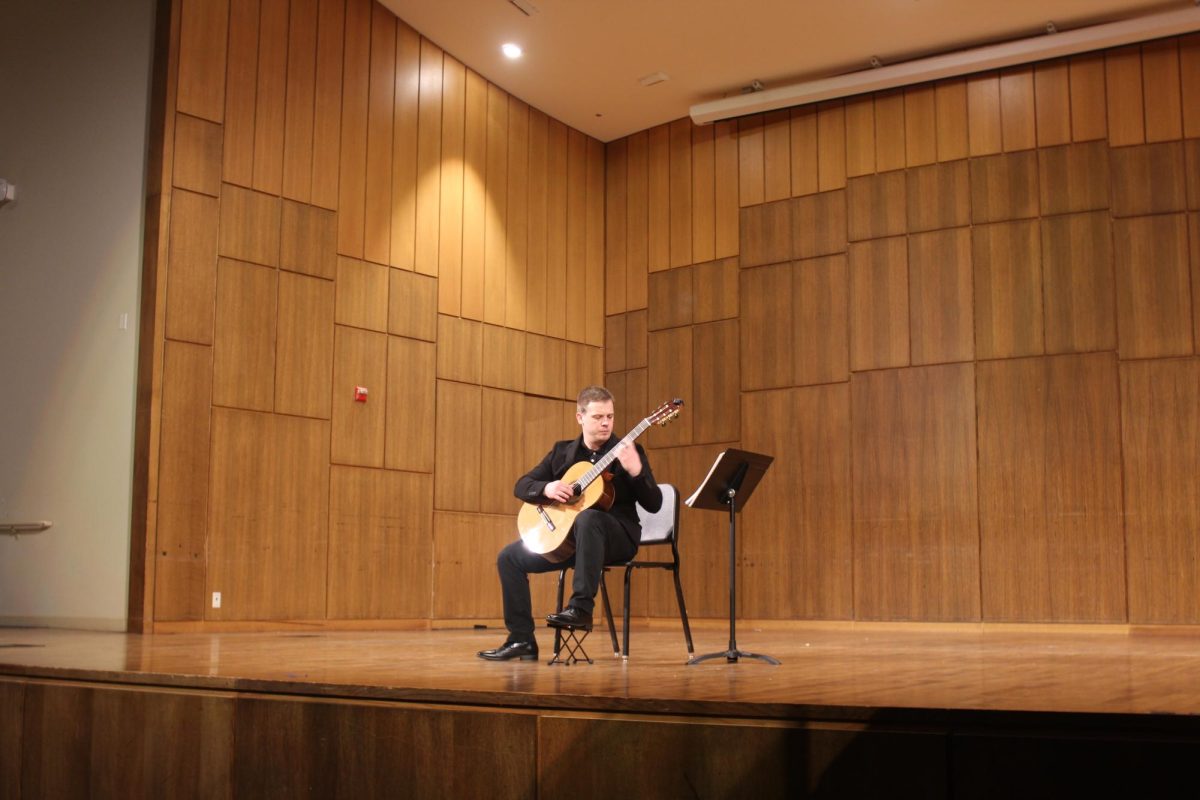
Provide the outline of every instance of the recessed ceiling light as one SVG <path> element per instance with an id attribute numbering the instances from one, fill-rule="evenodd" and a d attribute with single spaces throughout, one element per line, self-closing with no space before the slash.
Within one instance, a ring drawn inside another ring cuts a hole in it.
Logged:
<path id="1" fill-rule="evenodd" d="M 510 42 L 502 45 L 501 49 L 503 54 L 510 59 L 516 59 L 521 57 L 523 53 L 522 49 L 519 45 Z"/>

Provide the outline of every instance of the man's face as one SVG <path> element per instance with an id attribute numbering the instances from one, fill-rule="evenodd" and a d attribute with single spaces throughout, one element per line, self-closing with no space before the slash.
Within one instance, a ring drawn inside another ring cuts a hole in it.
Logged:
<path id="1" fill-rule="evenodd" d="M 612 401 L 590 401 L 584 411 L 577 411 L 577 420 L 581 426 L 584 440 L 589 446 L 601 444 L 609 439 L 612 433 L 614 418 L 614 407 Z"/>

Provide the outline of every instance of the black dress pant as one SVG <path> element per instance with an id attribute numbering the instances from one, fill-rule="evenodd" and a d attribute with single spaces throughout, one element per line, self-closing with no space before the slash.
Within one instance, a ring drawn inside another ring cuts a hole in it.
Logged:
<path id="1" fill-rule="evenodd" d="M 576 553 L 564 562 L 552 562 L 541 555 L 530 552 L 519 539 L 502 548 L 496 560 L 501 584 L 505 621 L 510 641 L 534 641 L 534 632 L 528 574 L 556 571 L 564 567 L 575 567 L 569 605 L 589 613 L 593 612 L 595 595 L 599 587 L 604 564 L 628 561 L 637 554 L 637 544 L 615 516 L 597 509 L 586 509 L 576 517 L 573 527 L 576 544 Z"/>

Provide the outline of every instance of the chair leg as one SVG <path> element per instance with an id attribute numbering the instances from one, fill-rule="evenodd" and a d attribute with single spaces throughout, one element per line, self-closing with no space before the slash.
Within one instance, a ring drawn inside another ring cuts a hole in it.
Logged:
<path id="1" fill-rule="evenodd" d="M 614 656 L 620 655 L 612 612 L 606 585 L 605 575 L 605 571 L 602 571 L 601 578 L 601 595 L 609 631 Z"/>
<path id="2" fill-rule="evenodd" d="M 563 608 L 564 592 L 564 585 L 566 568 L 562 568 L 558 574 L 557 589 L 556 613 L 561 612 Z M 562 630 L 555 628 L 554 656 L 556 660 L 562 646 Z"/>
<path id="3" fill-rule="evenodd" d="M 680 580 L 678 568 L 676 566 L 672 571 L 677 599 L 680 611 L 683 628 L 687 645 L 688 654 L 694 654 L 693 643 Z"/>
<path id="4" fill-rule="evenodd" d="M 625 571 L 624 582 L 624 603 L 623 654 L 625 658 L 629 658 L 630 644 L 630 612 L 631 590 L 631 580 L 632 566 L 627 566 Z"/>

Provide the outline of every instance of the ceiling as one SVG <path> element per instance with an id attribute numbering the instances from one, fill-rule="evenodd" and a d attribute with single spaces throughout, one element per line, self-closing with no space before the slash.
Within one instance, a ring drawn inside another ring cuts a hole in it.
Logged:
<path id="1" fill-rule="evenodd" d="M 688 114 L 690 105 L 735 94 L 756 80 L 768 88 L 865 69 L 874 55 L 886 65 L 921 56 L 1041 34 L 1049 21 L 1062 30 L 1196 4 L 1191 0 L 741 0 L 380 0 L 399 17 L 488 80 L 561 121 L 605 142 Z M 500 55 L 500 45 L 511 40 L 526 51 L 522 59 L 512 62 Z M 639 79 L 660 71 L 670 79 L 645 87 Z M 534 10 L 528 16 L 517 5 Z"/>

